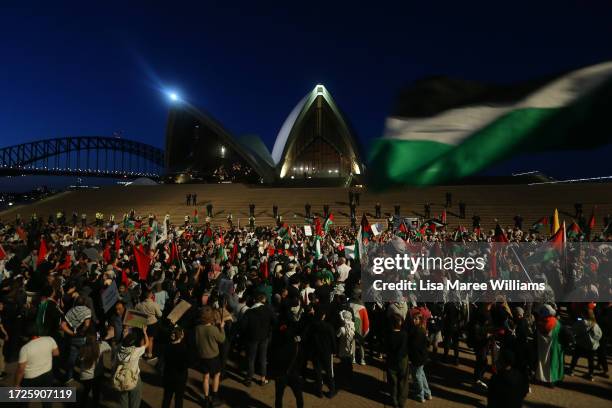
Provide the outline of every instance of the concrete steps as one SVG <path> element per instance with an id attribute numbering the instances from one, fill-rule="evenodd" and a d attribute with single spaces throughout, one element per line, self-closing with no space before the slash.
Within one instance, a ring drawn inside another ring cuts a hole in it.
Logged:
<path id="1" fill-rule="evenodd" d="M 310 203 L 312 213 L 323 213 L 323 204 L 328 204 L 337 225 L 349 225 L 348 190 L 344 188 L 276 188 L 235 184 L 195 184 L 187 185 L 129 186 L 112 186 L 94 190 L 69 192 L 55 198 L 24 206 L 16 207 L 0 213 L 0 220 L 12 221 L 19 212 L 24 220 L 34 213 L 45 218 L 63 209 L 70 220 L 72 212 L 87 213 L 89 221 L 93 221 L 96 211 L 102 211 L 106 217 L 113 213 L 118 220 L 132 208 L 140 215 L 156 214 L 160 219 L 168 212 L 173 223 L 182 223 L 185 215 L 193 215 L 194 208 L 198 209 L 200 223 L 204 222 L 207 202 L 213 204 L 215 216 L 211 222 L 215 225 L 225 225 L 227 215 L 231 212 L 235 223 L 240 220 L 241 226 L 248 222 L 248 203 L 255 203 L 256 225 L 273 224 L 272 206 L 276 203 L 283 218 L 289 224 L 303 225 L 304 203 Z M 503 226 L 513 225 L 513 217 L 520 213 L 524 219 L 524 225 L 529 226 L 541 217 L 552 214 L 553 208 L 558 208 L 561 220 L 571 222 L 574 211 L 574 202 L 581 202 L 587 219 L 596 205 L 597 231 L 602 228 L 602 217 L 612 212 L 612 185 L 603 183 L 587 183 L 583 184 L 525 185 L 506 185 L 444 186 L 425 188 L 406 188 L 380 193 L 362 191 L 357 212 L 359 220 L 365 211 L 371 222 L 375 222 L 373 215 L 376 202 L 381 202 L 383 217 L 379 222 L 385 222 L 386 213 L 392 213 L 394 204 L 401 205 L 401 214 L 405 216 L 422 215 L 424 202 L 430 202 L 432 217 L 442 213 L 446 191 L 453 194 L 453 205 L 447 212 L 447 220 L 452 227 L 460 225 L 470 228 L 472 215 L 479 214 L 483 228 L 490 229 L 494 227 L 496 217 Z M 198 193 L 198 207 L 185 206 L 185 196 L 189 193 Z M 459 219 L 458 201 L 466 202 L 466 219 Z"/>

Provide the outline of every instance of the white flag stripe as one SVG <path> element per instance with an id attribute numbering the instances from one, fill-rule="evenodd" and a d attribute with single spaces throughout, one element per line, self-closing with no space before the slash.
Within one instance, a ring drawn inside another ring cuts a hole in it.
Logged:
<path id="1" fill-rule="evenodd" d="M 569 104 L 574 100 L 588 93 L 612 77 L 612 62 L 607 62 L 574 71 L 548 84 L 515 104 L 503 106 L 479 105 L 451 109 L 427 118 L 413 118 L 391 117 L 387 118 L 384 137 L 393 139 L 431 141 L 451 145 L 458 145 L 470 135 L 510 111 L 523 108 L 558 108 Z"/>

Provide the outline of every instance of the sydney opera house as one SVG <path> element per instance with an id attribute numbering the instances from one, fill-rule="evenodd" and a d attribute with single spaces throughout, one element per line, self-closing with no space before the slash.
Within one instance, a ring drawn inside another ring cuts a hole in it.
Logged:
<path id="1" fill-rule="evenodd" d="M 166 130 L 165 164 L 168 181 L 179 182 L 236 182 L 278 184 L 348 185 L 359 182 L 365 169 L 357 140 L 354 133 L 329 92 L 323 85 L 318 85 L 303 98 L 291 112 L 280 129 L 271 152 L 258 136 L 235 137 L 224 126 L 209 115 L 187 104 L 179 104 L 171 109 Z"/>

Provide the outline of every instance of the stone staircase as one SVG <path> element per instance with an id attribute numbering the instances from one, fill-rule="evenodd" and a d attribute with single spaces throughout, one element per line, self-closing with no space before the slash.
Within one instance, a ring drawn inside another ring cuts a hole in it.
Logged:
<path id="1" fill-rule="evenodd" d="M 182 223 L 185 215 L 193 215 L 194 208 L 198 208 L 199 222 L 204 223 L 207 203 L 212 203 L 214 208 L 213 225 L 225 225 L 227 215 L 232 212 L 234 223 L 248 223 L 248 203 L 255 203 L 256 225 L 273 224 L 272 207 L 275 202 L 284 221 L 291 224 L 302 225 L 304 216 L 304 203 L 311 203 L 311 213 L 323 213 L 323 204 L 328 204 L 334 216 L 336 225 L 349 225 L 348 188 L 290 188 L 255 186 L 235 184 L 186 184 L 180 185 L 134 186 L 112 186 L 94 190 L 67 192 L 37 203 L 16 207 L 0 213 L 0 219 L 5 222 L 14 220 L 17 213 L 27 220 L 33 212 L 45 218 L 63 209 L 70 220 L 73 210 L 80 214 L 87 213 L 89 222 L 93 221 L 96 211 L 102 211 L 106 218 L 113 213 L 118 220 L 133 207 L 139 215 L 156 214 L 160 219 L 168 212 L 173 223 Z M 370 222 L 384 222 L 395 204 L 400 204 L 402 216 L 423 216 L 423 203 L 430 202 L 432 217 L 441 214 L 447 191 L 452 193 L 453 205 L 447 211 L 447 221 L 453 227 L 460 225 L 470 228 L 472 215 L 479 214 L 483 229 L 494 229 L 496 217 L 503 226 L 512 225 L 515 214 L 522 214 L 526 228 L 540 218 L 552 214 L 553 208 L 558 208 L 561 220 L 571 223 L 574 212 L 574 202 L 581 202 L 587 219 L 595 205 L 597 221 L 596 232 L 601 230 L 604 216 L 612 211 L 612 185 L 603 183 L 585 183 L 580 184 L 514 185 L 483 185 L 441 186 L 426 188 L 405 188 L 379 193 L 362 190 L 357 211 L 359 220 L 364 212 L 368 215 Z M 198 193 L 198 206 L 185 206 L 185 196 L 189 193 Z M 379 220 L 374 219 L 374 207 L 378 201 L 382 206 L 383 218 Z M 466 218 L 460 220 L 458 204 L 460 200 L 466 203 Z"/>

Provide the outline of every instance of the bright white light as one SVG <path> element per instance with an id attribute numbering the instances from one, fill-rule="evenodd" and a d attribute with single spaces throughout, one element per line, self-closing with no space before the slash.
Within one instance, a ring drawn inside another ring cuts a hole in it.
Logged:
<path id="1" fill-rule="evenodd" d="M 179 100 L 179 96 L 175 92 L 171 92 L 168 94 L 168 98 L 169 97 L 171 101 L 177 101 Z"/>
<path id="2" fill-rule="evenodd" d="M 11 206 L 13 205 L 13 202 L 9 202 L 8 205 Z"/>

